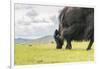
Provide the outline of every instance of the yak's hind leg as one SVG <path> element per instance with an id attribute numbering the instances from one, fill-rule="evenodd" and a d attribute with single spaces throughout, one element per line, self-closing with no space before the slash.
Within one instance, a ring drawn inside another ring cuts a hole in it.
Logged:
<path id="1" fill-rule="evenodd" d="M 67 49 L 72 49 L 71 40 L 67 40 L 66 50 Z"/>
<path id="2" fill-rule="evenodd" d="M 90 42 L 87 48 L 87 50 L 90 50 L 94 41 L 95 40 L 90 40 Z"/>

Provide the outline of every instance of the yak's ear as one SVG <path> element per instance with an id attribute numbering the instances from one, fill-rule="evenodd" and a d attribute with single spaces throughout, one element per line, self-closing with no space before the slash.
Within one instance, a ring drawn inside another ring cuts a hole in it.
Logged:
<path id="1" fill-rule="evenodd" d="M 59 35 L 59 31 L 56 29 L 54 33 L 54 38 L 57 38 Z"/>
<path id="2" fill-rule="evenodd" d="M 54 34 L 57 35 L 59 34 L 59 31 L 56 29 Z"/>

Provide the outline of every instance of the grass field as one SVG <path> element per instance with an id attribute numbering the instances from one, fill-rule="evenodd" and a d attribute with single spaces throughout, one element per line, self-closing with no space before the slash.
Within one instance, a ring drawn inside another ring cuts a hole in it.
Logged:
<path id="1" fill-rule="evenodd" d="M 59 49 L 55 49 L 55 43 L 51 44 L 53 43 L 41 44 L 32 44 L 32 46 L 28 44 L 16 44 L 15 49 L 15 54 L 14 59 L 15 65 L 19 65 L 32 64 L 39 64 L 54 63 L 59 63 L 70 62 L 74 62 L 89 61 L 94 61 L 94 50 L 92 46 L 92 49 L 90 51 L 86 51 L 87 46 L 89 42 L 72 42 L 73 48 L 72 50 L 66 50 L 64 46 L 65 46 L 64 44 L 63 49 L 57 50 Z"/>

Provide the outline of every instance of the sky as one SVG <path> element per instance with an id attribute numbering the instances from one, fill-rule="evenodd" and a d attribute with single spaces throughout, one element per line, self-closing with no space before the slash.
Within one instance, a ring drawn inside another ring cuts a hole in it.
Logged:
<path id="1" fill-rule="evenodd" d="M 14 12 L 15 16 L 15 38 L 19 38 L 30 39 L 35 39 L 46 36 L 51 35 L 53 35 L 56 28 L 57 30 L 59 23 L 58 17 L 60 12 L 63 8 L 64 7 L 52 6 L 37 5 L 23 4 L 15 4 L 15 9 L 14 7 L 15 11 L 15 14 Z"/>

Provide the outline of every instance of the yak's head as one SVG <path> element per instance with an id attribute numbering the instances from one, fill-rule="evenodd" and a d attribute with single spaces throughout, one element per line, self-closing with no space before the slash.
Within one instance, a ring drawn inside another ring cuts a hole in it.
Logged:
<path id="1" fill-rule="evenodd" d="M 60 38 L 60 34 L 58 30 L 56 29 L 54 34 L 54 38 L 57 46 L 56 47 L 57 49 L 61 49 L 63 44 L 63 40 Z"/>

